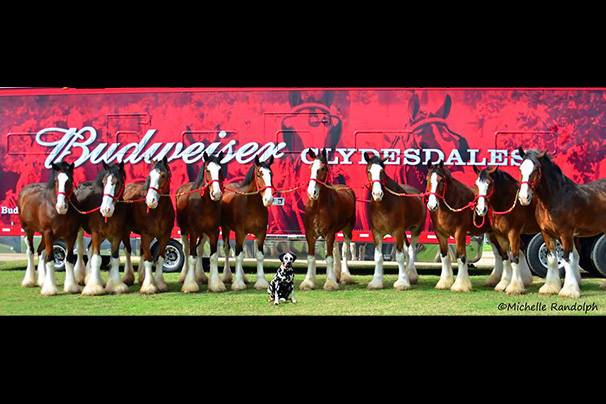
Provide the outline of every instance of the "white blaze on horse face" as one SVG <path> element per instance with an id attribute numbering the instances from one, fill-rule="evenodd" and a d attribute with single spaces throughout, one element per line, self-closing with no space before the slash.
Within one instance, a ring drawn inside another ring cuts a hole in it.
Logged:
<path id="1" fill-rule="evenodd" d="M 113 177 L 110 173 L 106 179 L 106 183 L 104 187 L 103 194 L 104 194 L 101 206 L 100 211 L 103 217 L 112 217 L 115 207 L 113 198 L 115 194 L 115 184 L 113 184 Z"/>
<path id="2" fill-rule="evenodd" d="M 146 197 L 146 202 L 147 206 L 151 209 L 155 209 L 158 205 L 159 201 L 159 195 L 157 191 L 159 187 L 160 171 L 157 169 L 153 169 L 149 175 L 150 180 L 149 184 L 149 188 Z"/>
<path id="3" fill-rule="evenodd" d="M 478 200 L 476 206 L 476 213 L 480 216 L 484 216 L 487 212 L 485 199 L 487 191 L 489 185 L 486 180 L 481 180 L 479 177 L 476 181 L 476 185 L 478 189 Z"/>
<path id="4" fill-rule="evenodd" d="M 261 171 L 265 189 L 263 192 L 263 204 L 266 208 L 273 204 L 273 195 L 271 185 L 272 187 L 271 180 L 271 173 L 270 169 L 262 167 L 260 170 Z"/>
<path id="5" fill-rule="evenodd" d="M 523 184 L 521 184 L 519 194 L 519 201 L 523 206 L 527 206 L 530 204 L 532 196 L 529 187 L 528 183 L 530 176 L 534 170 L 534 163 L 529 159 L 525 159 L 520 166 L 520 170 Z"/>
<path id="6" fill-rule="evenodd" d="M 383 168 L 380 164 L 372 164 L 370 170 L 371 176 L 372 182 L 373 180 L 372 187 L 372 194 L 374 201 L 381 201 L 384 195 L 381 185 L 380 180 L 380 175 Z"/>
<path id="7" fill-rule="evenodd" d="M 221 169 L 220 165 L 214 162 L 209 162 L 207 166 L 207 170 L 209 171 L 212 181 L 211 190 L 210 196 L 213 201 L 220 201 L 222 197 L 222 194 L 219 183 L 219 174 Z"/>
<path id="8" fill-rule="evenodd" d="M 435 195 L 437 189 L 438 183 L 438 176 L 435 172 L 431 174 L 430 179 L 430 190 L 431 194 L 429 196 L 427 204 L 428 209 L 432 211 L 436 209 L 438 205 L 438 203 L 437 199 Z"/>
<path id="9" fill-rule="evenodd" d="M 318 171 L 320 168 L 322 163 L 319 159 L 315 159 L 312 164 L 311 168 L 311 172 L 310 179 L 308 187 L 308 197 L 312 200 L 316 200 L 319 196 L 319 188 L 317 182 L 316 182 Z"/>
<path id="10" fill-rule="evenodd" d="M 66 187 L 66 183 L 69 177 L 64 173 L 59 173 L 57 178 L 58 184 L 58 191 L 56 205 L 56 209 L 58 213 L 63 215 L 67 213 L 68 207 L 67 202 L 65 197 Z"/>

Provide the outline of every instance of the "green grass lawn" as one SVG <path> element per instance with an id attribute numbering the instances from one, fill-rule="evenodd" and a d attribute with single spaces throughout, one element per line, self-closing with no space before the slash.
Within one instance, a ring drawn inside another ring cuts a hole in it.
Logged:
<path id="1" fill-rule="evenodd" d="M 0 315 L 510 315 L 514 314 L 525 315 L 586 315 L 582 312 L 570 311 L 557 312 L 550 310 L 551 303 L 566 304 L 596 303 L 599 309 L 588 314 L 593 315 L 606 315 L 606 292 L 598 287 L 603 279 L 583 279 L 582 297 L 576 301 L 557 297 L 543 297 L 536 294 L 543 281 L 537 278 L 525 296 L 511 297 L 483 286 L 488 275 L 472 276 L 474 290 L 470 293 L 462 294 L 434 289 L 438 276 L 421 274 L 419 283 L 410 290 L 399 293 L 391 287 L 397 275 L 385 275 L 385 289 L 376 291 L 367 290 L 366 285 L 372 276 L 355 276 L 358 284 L 343 286 L 340 291 L 328 292 L 321 289 L 325 276 L 319 275 L 317 283 L 318 289 L 310 292 L 296 291 L 297 304 L 282 304 L 276 307 L 268 303 L 266 292 L 251 288 L 240 292 L 208 293 L 203 285 L 201 294 L 183 294 L 179 292 L 178 274 L 167 274 L 165 278 L 170 288 L 169 292 L 150 296 L 143 296 L 138 293 L 138 283 L 131 287 L 129 294 L 92 297 L 62 294 L 51 297 L 41 297 L 39 288 L 21 288 L 20 283 L 24 274 L 24 263 L 0 263 Z M 547 304 L 547 311 L 498 311 L 498 303 L 517 303 L 543 303 Z M 64 273 L 57 273 L 58 284 L 62 285 Z M 296 274 L 296 285 L 303 280 L 304 275 Z M 254 280 L 254 275 L 248 274 L 249 280 Z M 107 279 L 107 273 L 103 271 L 103 277 Z"/>

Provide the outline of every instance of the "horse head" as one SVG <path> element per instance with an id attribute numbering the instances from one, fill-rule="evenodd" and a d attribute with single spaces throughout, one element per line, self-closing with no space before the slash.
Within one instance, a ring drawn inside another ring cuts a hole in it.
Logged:
<path id="1" fill-rule="evenodd" d="M 319 187 L 318 182 L 325 183 L 328 176 L 328 161 L 326 149 L 323 149 L 317 154 L 310 148 L 307 153 L 308 159 L 313 160 L 311 167 L 311 172 L 308 187 L 308 195 L 309 199 L 314 200 L 318 199 L 319 195 Z"/>
<path id="2" fill-rule="evenodd" d="M 146 202 L 148 208 L 155 209 L 158 205 L 160 200 L 160 196 L 162 193 L 166 194 L 170 192 L 170 184 L 171 172 L 166 155 L 162 160 L 155 162 L 148 176 L 145 187 L 147 189 Z"/>
<path id="3" fill-rule="evenodd" d="M 103 170 L 97 175 L 96 185 L 103 190 L 102 203 L 101 202 L 100 212 L 103 217 L 107 218 L 112 217 L 115 209 L 115 201 L 120 199 L 124 192 L 126 175 L 123 161 L 118 164 L 107 165 L 103 160 Z"/>
<path id="4" fill-rule="evenodd" d="M 387 158 L 382 159 L 377 155 L 366 152 L 364 155 L 364 159 L 366 160 L 367 164 L 366 169 L 368 180 L 372 187 L 372 195 L 374 201 L 381 201 L 384 195 L 384 192 L 381 185 L 385 182 L 385 178 L 384 163 Z"/>
<path id="5" fill-rule="evenodd" d="M 476 166 L 474 164 L 473 168 L 477 175 L 478 175 L 475 182 L 475 187 L 477 191 L 478 198 L 475 209 L 478 216 L 483 216 L 487 214 L 488 210 L 487 200 L 494 191 L 494 179 L 493 174 L 497 171 L 498 167 L 496 166 L 485 168 L 481 170 Z"/>
<path id="6" fill-rule="evenodd" d="M 522 147 L 518 147 L 519 154 L 523 159 L 523 160 L 520 166 L 521 180 L 520 190 L 518 196 L 520 204 L 527 207 L 532 202 L 533 193 L 541 177 L 542 165 L 541 159 L 546 158 L 546 151 L 529 150 L 525 152 Z"/>
<path id="7" fill-rule="evenodd" d="M 68 209 L 68 200 L 72 193 L 73 193 L 74 185 L 73 179 L 74 163 L 70 164 L 63 162 L 58 163 L 52 163 L 52 171 L 49 180 L 49 188 L 52 189 L 56 196 L 56 202 L 55 206 L 57 213 L 63 215 L 67 213 Z"/>
<path id="8" fill-rule="evenodd" d="M 194 185 L 195 189 L 201 186 L 211 188 L 210 193 L 210 197 L 212 201 L 217 202 L 221 201 L 222 195 L 221 185 L 225 177 L 225 172 L 226 166 L 221 164 L 224 157 L 224 153 L 222 151 L 215 155 L 208 155 L 205 151 L 203 154 L 204 163 L 200 170 L 200 171 Z"/>
<path id="9" fill-rule="evenodd" d="M 429 195 L 427 206 L 430 211 L 435 211 L 438 206 L 438 200 L 436 195 L 443 197 L 445 196 L 446 186 L 445 184 L 450 180 L 451 176 L 450 170 L 444 166 L 444 162 L 440 161 L 439 163 L 433 164 L 430 161 L 426 180 L 427 182 L 426 191 Z"/>
<path id="10" fill-rule="evenodd" d="M 262 199 L 264 207 L 268 207 L 273 204 L 272 179 L 273 174 L 271 169 L 271 165 L 274 160 L 274 156 L 272 155 L 267 159 L 262 162 L 259 160 L 259 156 L 257 154 L 254 161 L 255 166 L 254 171 L 254 179 L 256 182 L 257 189 L 262 195 Z"/>

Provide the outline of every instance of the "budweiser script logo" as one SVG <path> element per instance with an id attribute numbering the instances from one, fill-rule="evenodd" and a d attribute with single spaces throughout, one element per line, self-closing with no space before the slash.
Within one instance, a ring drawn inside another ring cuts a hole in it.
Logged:
<path id="1" fill-rule="evenodd" d="M 202 159 L 204 151 L 211 154 L 223 151 L 225 156 L 222 162 L 226 163 L 234 159 L 241 164 L 251 163 L 257 155 L 262 161 L 272 155 L 276 158 L 284 157 L 283 149 L 287 146 L 285 142 L 269 142 L 263 145 L 256 142 L 249 142 L 238 146 L 238 140 L 231 139 L 225 144 L 221 141 L 212 142 L 207 145 L 203 142 L 195 142 L 186 147 L 182 142 L 158 142 L 149 144 L 157 130 L 153 129 L 148 130 L 138 143 L 95 143 L 97 132 L 93 127 L 88 126 L 81 129 L 45 128 L 36 133 L 36 141 L 39 145 L 53 149 L 45 161 L 46 168 L 51 168 L 51 164 L 62 160 L 71 154 L 73 149 L 82 151 L 80 157 L 74 162 L 77 167 L 89 161 L 93 164 L 118 162 L 136 164 L 142 161 L 149 163 L 153 160 L 159 160 L 167 156 L 169 161 L 180 159 L 187 164 L 194 163 Z M 522 159 L 516 150 L 510 151 L 503 149 L 486 149 L 488 157 L 478 158 L 479 149 L 468 149 L 469 161 L 464 161 L 457 149 L 451 150 L 447 156 L 440 149 L 409 149 L 335 148 L 330 164 L 353 164 L 352 157 L 357 154 L 357 164 L 366 164 L 364 152 L 374 153 L 387 159 L 385 164 L 396 165 L 416 165 L 443 160 L 446 165 L 519 165 Z M 45 135 L 51 133 L 64 133 L 60 140 L 45 140 Z M 300 158 L 306 164 L 312 164 L 306 155 L 309 147 L 301 151 Z M 224 140 L 229 134 L 224 131 L 220 131 L 217 138 Z"/>

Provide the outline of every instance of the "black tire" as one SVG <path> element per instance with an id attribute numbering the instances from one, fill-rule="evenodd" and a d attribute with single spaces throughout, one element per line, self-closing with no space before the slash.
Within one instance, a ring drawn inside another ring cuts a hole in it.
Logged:
<path id="1" fill-rule="evenodd" d="M 533 274 L 542 278 L 545 278 L 547 273 L 547 262 L 546 260 L 547 250 L 541 233 L 537 233 L 530 241 L 526 250 L 526 259 L 530 269 Z M 560 274 L 560 278 L 563 278 L 565 273 L 561 257 L 558 260 Z M 557 249 L 557 254 L 561 255 L 561 248 L 558 242 L 556 245 Z"/>
<path id="2" fill-rule="evenodd" d="M 591 254 L 591 259 L 594 265 L 597 270 L 601 275 L 606 277 L 606 236 L 603 235 L 596 241 L 593 247 Z"/>
<path id="3" fill-rule="evenodd" d="M 53 256 L 55 264 L 55 272 L 63 272 L 65 269 L 64 261 L 67 251 L 66 244 L 60 240 L 56 240 L 53 245 Z"/>
<path id="4" fill-rule="evenodd" d="M 166 246 L 165 259 L 163 266 L 163 271 L 168 273 L 173 272 L 180 272 L 184 264 L 185 257 L 183 251 L 181 243 L 173 239 L 170 239 Z M 158 243 L 154 242 L 151 247 L 151 252 L 154 257 L 157 252 L 158 247 Z"/>

